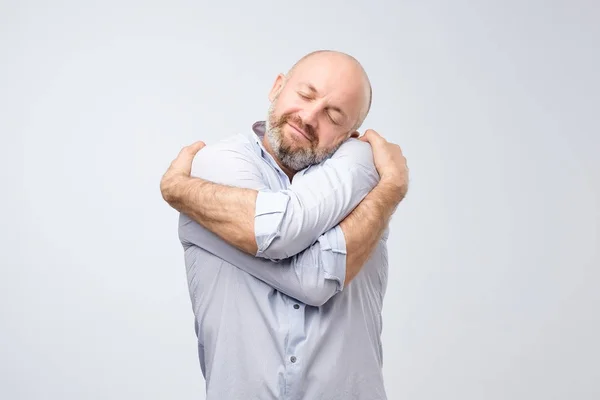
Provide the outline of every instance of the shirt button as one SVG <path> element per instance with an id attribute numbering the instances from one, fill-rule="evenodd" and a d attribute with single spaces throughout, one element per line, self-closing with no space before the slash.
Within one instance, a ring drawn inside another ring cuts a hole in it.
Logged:
<path id="1" fill-rule="evenodd" d="M 300 306 L 298 304 L 294 304 L 293 308 L 294 306 L 294 309 L 299 309 Z"/>
<path id="2" fill-rule="evenodd" d="M 295 356 L 291 356 L 290 359 L 291 362 L 294 363 L 298 360 L 297 359 Z"/>

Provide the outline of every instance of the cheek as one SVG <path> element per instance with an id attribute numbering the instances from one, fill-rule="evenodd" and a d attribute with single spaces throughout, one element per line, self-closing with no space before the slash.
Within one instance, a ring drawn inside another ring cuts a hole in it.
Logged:
<path id="1" fill-rule="evenodd" d="M 319 147 L 323 149 L 329 149 L 335 146 L 346 138 L 346 134 L 341 134 L 338 132 L 331 131 L 330 129 L 326 129 L 319 132 Z"/>
<path id="2" fill-rule="evenodd" d="M 290 96 L 282 94 L 277 101 L 275 108 L 276 112 L 280 115 L 287 114 L 299 113 L 302 109 L 302 102 L 295 96 Z"/>

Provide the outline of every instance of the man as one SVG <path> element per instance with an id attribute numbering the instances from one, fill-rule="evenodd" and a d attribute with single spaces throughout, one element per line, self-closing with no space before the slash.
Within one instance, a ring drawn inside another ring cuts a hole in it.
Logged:
<path id="1" fill-rule="evenodd" d="M 306 55 L 285 75 L 278 76 L 269 95 L 271 103 L 266 121 L 255 124 L 249 134 L 235 136 L 206 147 L 200 142 L 183 149 L 162 178 L 161 189 L 164 199 L 180 213 L 179 237 L 184 247 L 190 294 L 195 317 L 200 363 L 206 380 L 207 399 L 386 399 L 382 376 L 381 311 L 387 280 L 386 226 L 392 214 L 407 192 L 407 166 L 400 149 L 369 129 L 359 140 L 357 130 L 371 108 L 371 87 L 366 73 L 355 59 L 340 52 L 322 51 Z"/>

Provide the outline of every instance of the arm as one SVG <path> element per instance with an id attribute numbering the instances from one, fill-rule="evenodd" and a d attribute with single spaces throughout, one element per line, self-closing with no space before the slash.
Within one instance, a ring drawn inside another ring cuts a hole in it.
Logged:
<path id="1" fill-rule="evenodd" d="M 330 231 L 320 237 L 318 241 L 302 252 L 291 258 L 278 263 L 246 254 L 217 236 L 182 212 L 180 216 L 179 233 L 180 239 L 185 249 L 193 245 L 200 247 L 261 280 L 281 292 L 306 304 L 320 306 L 336 293 L 342 290 L 345 277 L 345 243 L 342 231 L 338 228 Z M 197 154 L 194 164 L 203 178 L 211 179 L 221 185 L 243 185 L 254 190 L 267 190 L 260 171 L 243 149 L 237 151 L 235 146 L 217 144 L 205 148 Z"/>
<path id="2" fill-rule="evenodd" d="M 219 238 L 214 234 L 182 214 L 180 218 L 179 234 L 184 247 L 197 245 L 229 263 L 241 269 L 268 284 L 279 291 L 308 305 L 320 306 L 350 283 L 356 276 L 375 249 L 400 197 L 397 188 L 384 180 L 372 191 L 340 225 L 330 230 L 320 237 L 317 242 L 304 251 L 288 259 L 278 262 L 255 257 L 245 253 Z"/>
<path id="3" fill-rule="evenodd" d="M 397 206 L 403 197 L 402 191 L 394 182 L 390 182 L 388 179 L 382 178 L 381 182 L 372 190 L 353 212 L 338 225 L 344 233 L 347 251 L 346 262 L 345 286 L 355 277 L 372 254 L 388 225 L 389 221 Z"/>
<path id="4" fill-rule="evenodd" d="M 208 170 L 215 167 L 203 161 L 201 151 L 194 161 L 192 177 L 179 177 L 175 184 L 171 185 L 165 197 L 171 205 L 226 241 L 249 254 L 272 259 L 284 259 L 295 255 L 315 242 L 318 237 L 341 222 L 375 186 L 379 178 L 374 164 L 370 146 L 366 143 L 351 139 L 343 144 L 333 156 L 320 165 L 314 166 L 298 173 L 287 190 L 272 192 L 262 185 L 242 188 L 229 186 L 207 176 Z"/>
<path id="5" fill-rule="evenodd" d="M 394 187 L 386 184 L 385 179 L 375 188 L 343 223 L 333 232 L 327 231 L 327 238 L 320 237 L 316 243 L 304 252 L 295 255 L 291 261 L 298 277 L 306 277 L 312 273 L 317 274 L 306 280 L 301 280 L 297 283 L 309 282 L 320 282 L 326 277 L 337 282 L 340 286 L 348 284 L 356 275 L 373 250 L 395 206 L 399 200 Z M 226 189 L 254 190 L 261 191 L 265 190 L 259 170 L 244 155 L 236 153 L 230 149 L 211 146 L 199 153 L 194 162 L 195 173 L 217 182 L 204 181 L 217 189 Z M 183 244 L 194 244 L 204 248 L 231 263 L 236 264 L 227 259 L 229 251 L 222 251 L 216 244 L 214 248 L 206 248 L 207 236 L 210 230 L 202 227 L 193 218 L 182 225 L 186 228 L 180 231 Z M 299 289 L 293 285 L 285 287 L 285 283 L 277 282 L 273 283 L 270 272 L 261 270 L 260 266 L 271 265 L 257 262 L 251 264 L 260 268 L 245 271 L 293 297 L 292 291 Z M 309 174 L 304 174 L 302 183 L 309 190 L 308 178 L 315 178 L 321 165 L 312 169 Z M 281 209 L 265 208 L 265 216 L 281 219 Z M 348 204 L 355 200 L 344 200 L 351 197 L 347 187 L 332 194 L 347 193 L 349 194 L 333 204 Z M 360 181 L 361 176 L 357 173 L 352 180 L 357 186 L 370 188 L 370 182 Z M 347 260 L 330 254 L 345 254 L 345 247 L 349 248 Z M 226 184 L 244 184 L 246 189 L 222 186 Z M 260 227 L 261 223 L 268 227 L 269 219 L 256 219 Z M 307 266 L 309 271 L 303 272 L 301 266 Z M 225 241 L 232 245 L 231 241 L 224 237 Z M 338 262 L 325 262 L 334 259 Z M 330 174 L 336 170 L 331 167 Z M 248 265 L 246 262 L 237 265 Z M 360 157 L 352 159 L 360 161 Z M 230 211 L 235 214 L 235 208 Z M 346 241 L 351 245 L 346 247 Z M 209 239 L 215 240 L 211 235 Z M 306 218 L 310 218 L 310 212 Z"/>
<path id="6" fill-rule="evenodd" d="M 351 281 L 362 266 L 375 246 L 377 241 L 364 239 L 365 234 L 371 239 L 380 234 L 378 223 L 372 224 L 370 220 L 360 221 L 361 215 L 369 213 L 373 205 L 378 205 L 370 219 L 377 222 L 382 218 L 387 202 L 376 200 L 387 192 L 380 188 L 368 196 L 355 211 L 356 216 L 348 218 L 347 228 L 336 227 L 328 231 L 307 249 L 284 261 L 277 263 L 247 255 L 226 241 L 219 240 L 218 236 L 214 234 L 183 213 L 180 218 L 179 234 L 184 247 L 196 245 L 210 252 L 268 284 L 276 289 L 309 305 L 321 305 Z M 219 186 L 229 184 L 241 184 L 253 190 L 265 190 L 260 172 L 246 156 L 226 147 L 215 145 L 203 149 L 196 157 L 194 165 L 203 178 L 211 179 L 217 182 L 212 185 Z M 350 262 L 346 268 L 346 239 L 355 246 L 347 255 Z"/>
<path id="7" fill-rule="evenodd" d="M 221 239 L 185 215 L 181 213 L 179 225 L 179 235 L 184 248 L 196 245 L 269 285 L 280 292 L 311 306 L 321 306 L 334 295 L 343 289 L 343 283 L 345 279 L 345 272 L 344 267 L 346 258 L 344 237 L 339 227 L 331 230 L 321 236 L 317 242 L 304 251 L 288 259 L 277 262 L 247 254 Z"/>

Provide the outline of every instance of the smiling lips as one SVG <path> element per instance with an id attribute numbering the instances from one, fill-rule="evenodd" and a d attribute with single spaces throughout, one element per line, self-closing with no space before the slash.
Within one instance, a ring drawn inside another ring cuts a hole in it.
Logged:
<path id="1" fill-rule="evenodd" d="M 288 125 L 297 132 L 298 135 L 303 136 L 306 140 L 311 141 L 311 140 L 306 132 L 305 134 L 305 132 L 294 125 L 288 122 Z"/>

